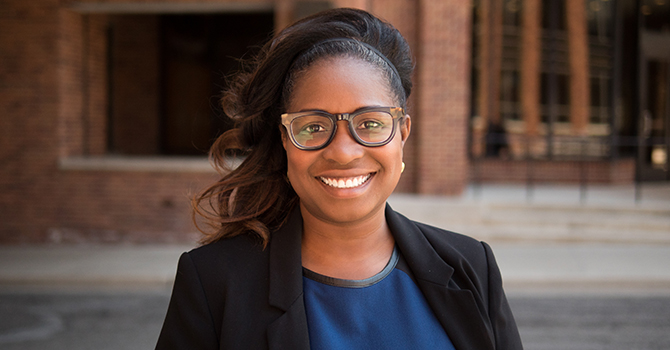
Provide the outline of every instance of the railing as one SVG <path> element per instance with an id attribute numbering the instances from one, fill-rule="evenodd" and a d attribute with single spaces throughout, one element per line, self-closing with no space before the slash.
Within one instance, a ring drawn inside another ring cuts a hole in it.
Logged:
<path id="1" fill-rule="evenodd" d="M 642 198 L 641 184 L 645 179 L 644 172 L 655 172 L 662 175 L 659 180 L 666 181 L 670 180 L 668 169 L 668 141 L 662 137 L 645 138 L 622 136 L 568 136 L 564 135 L 538 136 L 498 133 L 488 133 L 480 143 L 479 147 L 470 146 L 471 178 L 476 198 L 481 194 L 481 187 L 484 182 L 505 181 L 509 182 L 524 183 L 526 188 L 526 201 L 532 201 L 536 184 L 544 182 L 562 182 L 579 183 L 580 202 L 585 203 L 589 185 L 593 183 L 633 183 L 635 190 L 635 201 L 639 202 Z M 650 154 L 654 149 L 663 150 L 653 163 Z M 498 172 L 509 171 L 504 174 L 484 174 L 487 166 Z M 608 179 L 589 172 L 596 171 L 605 174 L 610 173 Z M 551 178 L 551 170 L 564 170 Z M 515 167 L 525 167 L 525 174 Z"/>

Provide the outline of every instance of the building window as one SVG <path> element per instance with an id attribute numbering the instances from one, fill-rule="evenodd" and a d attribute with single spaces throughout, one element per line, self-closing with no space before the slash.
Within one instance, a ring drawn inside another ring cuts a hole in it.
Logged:
<path id="1" fill-rule="evenodd" d="M 272 12 L 256 13 L 135 15 L 109 15 L 108 46 L 108 90 L 107 154 L 132 155 L 205 155 L 215 138 L 232 126 L 223 117 L 219 101 L 221 92 L 226 86 L 226 78 L 241 67 L 238 59 L 257 49 L 269 39 L 274 27 Z"/>
<path id="2" fill-rule="evenodd" d="M 510 157 L 514 159 L 569 157 L 608 157 L 610 148 L 601 146 L 611 134 L 612 113 L 611 86 L 613 67 L 613 1 L 601 0 L 574 1 L 552 0 L 477 0 L 474 19 L 471 151 L 472 156 Z M 565 144 L 584 144 L 585 142 L 594 144 L 576 148 Z M 491 153 L 491 149 L 503 150 Z M 501 144 L 491 147 L 492 142 Z"/>

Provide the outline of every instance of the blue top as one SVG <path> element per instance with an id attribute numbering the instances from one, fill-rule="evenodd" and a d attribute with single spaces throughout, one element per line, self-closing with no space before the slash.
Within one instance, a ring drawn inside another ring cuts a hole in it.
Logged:
<path id="1" fill-rule="evenodd" d="M 411 271 L 406 267 L 396 247 L 388 264 L 379 274 L 364 280 L 344 280 L 321 275 L 304 268 L 303 283 L 304 295 L 311 349 L 441 349 L 454 350 L 454 346 L 429 306 L 425 298 L 411 277 Z"/>

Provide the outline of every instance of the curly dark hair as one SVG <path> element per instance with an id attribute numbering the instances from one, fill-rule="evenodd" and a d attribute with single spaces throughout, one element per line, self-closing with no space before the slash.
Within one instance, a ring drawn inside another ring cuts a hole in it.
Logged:
<path id="1" fill-rule="evenodd" d="M 387 77 L 390 89 L 402 108 L 406 105 L 412 86 L 413 62 L 408 44 L 399 32 L 391 25 L 362 10 L 340 8 L 322 12 L 301 20 L 283 30 L 262 48 L 258 55 L 245 64 L 245 69 L 235 76 L 222 98 L 223 112 L 235 121 L 235 127 L 219 136 L 210 150 L 210 160 L 222 175 L 221 179 L 192 199 L 194 222 L 205 235 L 200 243 L 206 244 L 228 237 L 244 234 L 255 234 L 264 245 L 268 244 L 270 232 L 281 226 L 299 199 L 286 179 L 287 163 L 286 153 L 282 146 L 282 131 L 279 117 L 284 112 L 296 80 L 318 60 L 330 57 L 353 57 L 370 63 Z M 197 223 L 197 215 L 204 217 L 211 227 L 212 231 L 202 230 Z M 242 153 L 246 156 L 238 167 L 231 165 L 230 159 Z M 331 40 L 340 38 L 354 40 Z"/>

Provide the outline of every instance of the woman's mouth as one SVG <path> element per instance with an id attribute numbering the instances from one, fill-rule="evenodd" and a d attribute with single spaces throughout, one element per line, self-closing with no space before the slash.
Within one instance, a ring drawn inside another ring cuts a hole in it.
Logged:
<path id="1" fill-rule="evenodd" d="M 344 189 L 353 188 L 360 186 L 367 182 L 372 176 L 372 173 L 369 174 L 352 177 L 332 178 L 320 176 L 319 179 L 325 184 L 332 187 Z"/>

